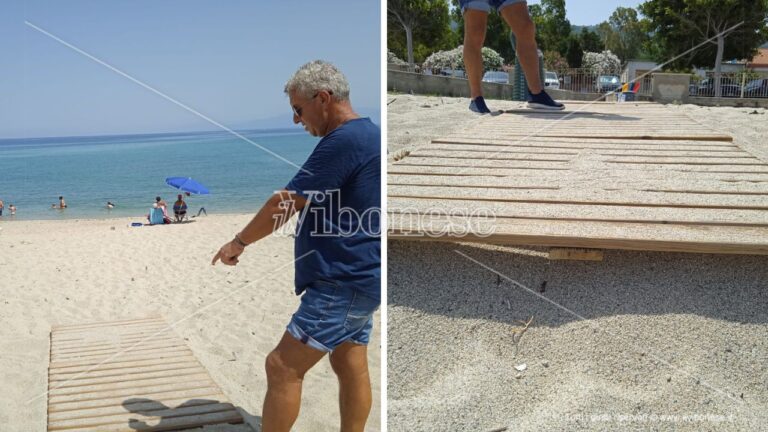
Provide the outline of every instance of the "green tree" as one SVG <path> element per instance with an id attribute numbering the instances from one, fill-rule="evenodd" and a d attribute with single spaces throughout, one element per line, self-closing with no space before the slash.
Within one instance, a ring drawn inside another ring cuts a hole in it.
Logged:
<path id="1" fill-rule="evenodd" d="M 605 50 L 605 46 L 597 33 L 586 28 L 582 28 L 581 32 L 578 37 L 582 50 L 586 52 L 601 52 Z"/>
<path id="2" fill-rule="evenodd" d="M 637 11 L 633 8 L 618 7 L 612 14 L 609 19 L 598 26 L 598 34 L 600 35 L 606 49 L 614 53 L 625 63 L 630 60 L 639 56 L 645 44 L 648 37 L 643 26 L 639 20 Z"/>
<path id="3" fill-rule="evenodd" d="M 567 47 L 567 41 L 571 31 L 571 25 L 569 21 L 566 17 L 565 0 L 542 0 L 540 5 L 533 5 L 529 6 L 531 16 L 537 28 L 537 40 L 540 50 L 545 51 L 554 50 L 558 51 L 561 55 L 565 55 Z"/>
<path id="4" fill-rule="evenodd" d="M 656 60 L 661 63 L 691 50 L 669 64 L 669 68 L 684 69 L 694 66 L 715 68 L 715 96 L 721 96 L 720 78 L 722 58 L 749 58 L 754 55 L 758 47 L 768 39 L 768 0 L 649 0 L 640 5 L 640 11 L 649 20 Z M 712 39 L 702 46 L 694 48 L 708 40 Z"/>
<path id="5" fill-rule="evenodd" d="M 421 62 L 432 52 L 455 46 L 455 37 L 450 27 L 450 20 L 448 4 L 446 0 L 392 0 L 387 2 L 387 39 L 388 49 L 400 57 L 407 59 L 408 63 L 413 66 L 417 62 Z"/>
<path id="6" fill-rule="evenodd" d="M 580 38 L 572 34 L 568 37 L 566 49 L 565 59 L 570 67 L 575 68 L 581 68 L 583 55 L 584 50 L 581 45 Z"/>

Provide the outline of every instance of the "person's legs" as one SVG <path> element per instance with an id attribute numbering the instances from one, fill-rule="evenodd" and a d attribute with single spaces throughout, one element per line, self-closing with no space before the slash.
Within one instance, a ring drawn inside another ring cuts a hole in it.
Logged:
<path id="1" fill-rule="evenodd" d="M 333 351 L 329 357 L 331 365 L 339 380 L 339 400 L 341 419 L 341 432 L 363 432 L 371 408 L 372 399 L 370 379 L 368 369 L 367 346 L 349 342 L 345 342 Z"/>
<path id="2" fill-rule="evenodd" d="M 516 49 L 516 53 L 520 61 L 530 92 L 534 94 L 540 93 L 543 89 L 539 75 L 537 45 L 535 38 L 535 26 L 528 12 L 527 3 L 523 1 L 510 4 L 501 8 L 499 12 L 515 34 L 517 43 Z"/>
<path id="3" fill-rule="evenodd" d="M 262 432 L 289 432 L 298 415 L 301 401 L 302 384 L 305 373 L 315 365 L 326 353 L 312 348 L 296 339 L 286 331 L 277 347 L 267 356 L 265 368 L 267 375 L 268 386 L 262 413 Z"/>
<path id="4" fill-rule="evenodd" d="M 463 51 L 465 68 L 470 87 L 470 97 L 474 99 L 479 96 L 482 96 L 482 87 L 483 65 L 481 52 L 486 34 L 487 20 L 488 13 L 480 10 L 472 9 L 467 9 L 464 13 L 464 44 Z"/>

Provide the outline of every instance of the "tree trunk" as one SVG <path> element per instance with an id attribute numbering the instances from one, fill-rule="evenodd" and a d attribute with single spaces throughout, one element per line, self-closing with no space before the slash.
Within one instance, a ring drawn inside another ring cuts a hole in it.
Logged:
<path id="1" fill-rule="evenodd" d="M 724 36 L 722 33 L 717 36 L 717 51 L 715 67 L 714 86 L 714 95 L 718 98 L 722 96 L 721 75 L 721 71 L 722 61 L 724 49 Z"/>
<path id="2" fill-rule="evenodd" d="M 410 72 L 414 72 L 415 70 L 413 48 L 413 36 L 412 25 L 404 25 L 406 34 L 407 52 L 409 68 Z"/>

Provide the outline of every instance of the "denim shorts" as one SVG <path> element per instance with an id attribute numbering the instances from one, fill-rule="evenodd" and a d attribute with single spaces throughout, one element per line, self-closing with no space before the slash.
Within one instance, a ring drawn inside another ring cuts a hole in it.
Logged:
<path id="1" fill-rule="evenodd" d="M 493 7 L 498 12 L 505 7 L 517 3 L 525 3 L 527 0 L 460 0 L 460 6 L 463 14 L 467 9 L 478 10 L 489 13 Z"/>
<path id="2" fill-rule="evenodd" d="M 287 327 L 287 331 L 296 339 L 312 348 L 325 352 L 330 352 L 346 341 L 361 345 L 368 345 L 373 321 L 373 314 L 379 307 L 380 302 L 365 295 L 356 290 L 344 287 L 328 282 L 318 282 L 307 288 L 301 298 L 301 303 Z"/>

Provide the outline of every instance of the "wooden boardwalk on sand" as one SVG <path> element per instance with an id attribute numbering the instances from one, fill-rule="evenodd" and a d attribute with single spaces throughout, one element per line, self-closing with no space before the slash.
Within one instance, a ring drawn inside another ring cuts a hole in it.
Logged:
<path id="1" fill-rule="evenodd" d="M 544 113 L 518 109 L 499 115 L 481 117 L 467 128 L 436 139 L 388 166 L 388 209 L 390 238 L 474 241 L 499 244 L 525 244 L 557 247 L 749 254 L 768 254 L 768 164 L 735 144 L 731 138 L 666 107 L 649 103 L 593 104 L 568 103 L 569 111 Z M 491 224 L 482 214 L 496 215 Z"/>
<path id="2" fill-rule="evenodd" d="M 118 431 L 156 431 L 179 430 L 223 423 L 242 423 L 243 419 L 180 338 L 172 332 L 161 318 L 141 319 L 54 327 L 51 334 L 48 405 L 48 431 L 80 432 L 85 431 L 113 432 Z"/>

